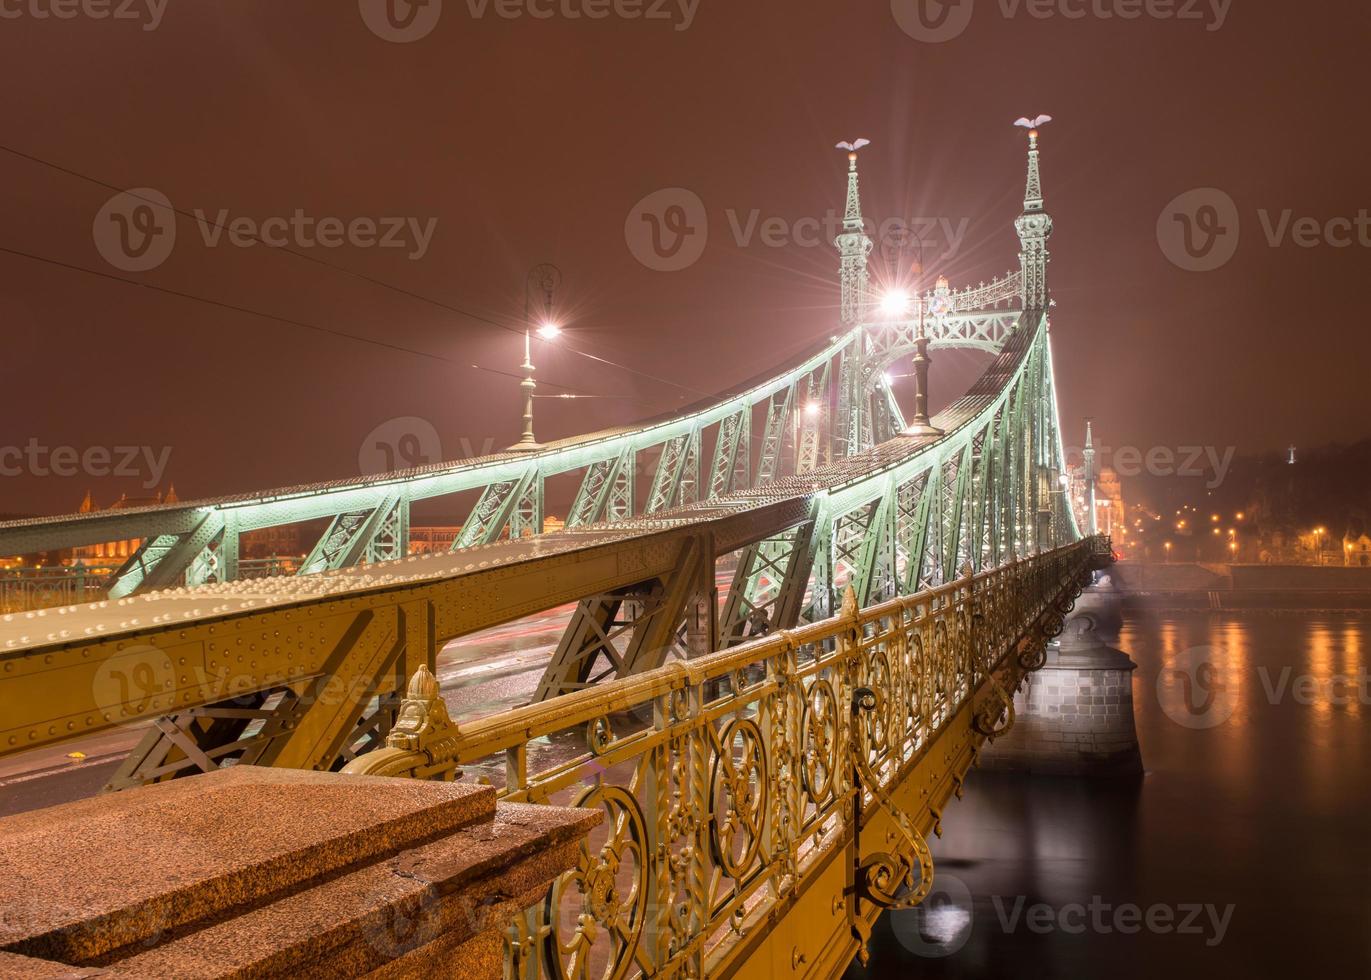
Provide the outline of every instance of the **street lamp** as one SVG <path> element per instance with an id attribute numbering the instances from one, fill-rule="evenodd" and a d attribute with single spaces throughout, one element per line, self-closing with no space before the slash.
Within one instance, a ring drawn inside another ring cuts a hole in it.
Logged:
<path id="1" fill-rule="evenodd" d="M 560 335 L 561 329 L 552 316 L 554 293 L 562 278 L 560 270 L 552 264 L 545 263 L 534 267 L 526 276 L 524 317 L 525 323 L 524 361 L 519 367 L 525 374 L 519 385 L 524 394 L 523 407 L 523 430 L 519 442 L 508 448 L 512 451 L 534 451 L 542 448 L 535 438 L 533 428 L 533 403 L 536 386 L 533 377 L 535 369 L 531 359 L 531 337 L 534 331 L 534 298 L 535 290 L 541 293 L 541 310 L 536 331 L 540 339 L 550 343 Z"/>
<path id="2" fill-rule="evenodd" d="M 928 412 L 928 374 L 930 359 L 928 355 L 928 340 L 925 324 L 925 310 L 929 305 L 924 296 L 918 298 L 918 321 L 913 362 L 914 374 L 916 383 L 914 416 L 903 434 L 919 436 L 941 436 L 944 432 L 931 424 Z M 938 317 L 950 310 L 950 291 L 945 277 L 938 278 L 933 297 L 933 311 Z"/>
<path id="3" fill-rule="evenodd" d="M 889 318 L 901 317 L 907 314 L 910 301 L 909 293 L 902 289 L 891 289 L 882 296 L 880 303 L 880 309 L 883 315 Z"/>

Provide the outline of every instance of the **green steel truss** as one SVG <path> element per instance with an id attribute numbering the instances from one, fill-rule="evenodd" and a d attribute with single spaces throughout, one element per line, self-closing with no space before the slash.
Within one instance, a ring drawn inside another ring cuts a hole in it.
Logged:
<path id="1" fill-rule="evenodd" d="M 862 229 L 855 156 L 849 166 L 844 232 L 838 239 L 845 331 L 769 379 L 672 418 L 546 444 L 535 452 L 507 453 L 350 480 L 214 500 L 0 524 L 0 556 L 135 538 L 143 543 L 110 583 L 111 598 L 173 586 L 231 582 L 237 577 L 240 537 L 251 530 L 305 521 L 328 522 L 299 571 L 310 574 L 400 558 L 408 552 L 410 509 L 417 501 L 475 492 L 475 503 L 452 547 L 459 550 L 542 533 L 548 510 L 543 488 L 550 477 L 579 473 L 579 490 L 566 513 L 567 528 L 584 529 L 657 518 L 706 501 L 735 508 L 789 493 L 813 493 L 806 522 L 767 534 L 734 552 L 735 572 L 721 601 L 714 586 L 717 556 L 699 547 L 672 573 L 582 598 L 538 690 L 541 698 L 741 640 L 756 631 L 786 628 L 831 614 L 840 589 L 851 583 L 863 605 L 940 584 L 966 570 L 994 566 L 1080 537 L 1059 478 L 1064 468 L 1051 365 L 1045 265 L 1051 220 L 1043 211 L 1036 136 L 1031 147 L 1025 213 L 1017 220 L 1021 269 L 991 283 L 954 291 L 942 280 L 898 319 L 874 319 L 865 262 L 871 246 Z M 901 436 L 906 421 L 883 373 L 924 335 L 931 350 L 962 348 L 991 352 L 997 359 L 970 392 L 935 417 L 943 436 Z M 637 473 L 652 467 L 640 500 Z M 866 469 L 846 474 L 843 466 L 861 460 Z"/>

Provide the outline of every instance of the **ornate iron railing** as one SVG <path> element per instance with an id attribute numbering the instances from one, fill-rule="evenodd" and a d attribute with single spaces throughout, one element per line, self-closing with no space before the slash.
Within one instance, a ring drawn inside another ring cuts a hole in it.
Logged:
<path id="1" fill-rule="evenodd" d="M 71 565 L 18 567 L 0 569 L 0 613 L 11 613 L 106 600 L 109 596 L 109 587 L 122 565 L 88 565 L 78 562 Z M 271 556 L 260 558 L 245 558 L 238 561 L 238 577 L 246 579 L 295 574 L 304 557 Z"/>
<path id="2" fill-rule="evenodd" d="M 517 977 L 712 976 L 740 953 L 740 944 L 834 847 L 850 846 L 855 813 L 890 804 L 888 794 L 955 719 L 990 738 L 1012 725 L 1012 688 L 1025 671 L 1040 667 L 1047 638 L 1059 631 L 1070 601 L 1109 549 L 1104 539 L 1090 539 L 924 592 L 858 610 L 850 589 L 840 616 L 721 652 L 463 724 L 450 722 L 431 672 L 416 673 L 387 747 L 357 758 L 345 772 L 452 779 L 455 769 L 498 786 L 505 801 L 602 807 L 608 818 L 571 870 L 509 936 L 507 975 Z M 931 860 L 913 821 L 895 813 L 904 841 L 863 863 L 857 890 L 871 902 L 917 901 L 931 884 Z"/>
<path id="3" fill-rule="evenodd" d="M 996 277 L 989 283 L 982 282 L 976 287 L 969 286 L 949 292 L 944 303 L 946 313 L 955 313 L 990 310 L 1006 304 L 1012 304 L 1022 299 L 1023 281 L 1021 269 L 1007 272 L 1003 279 Z M 926 309 L 939 310 L 939 297 L 931 290 L 922 299 Z"/>
<path id="4" fill-rule="evenodd" d="M 117 567 L 89 566 L 78 563 L 71 566 L 39 567 L 17 567 L 0 570 L 0 613 L 12 613 L 101 600 L 106 597 L 106 583 Z"/>

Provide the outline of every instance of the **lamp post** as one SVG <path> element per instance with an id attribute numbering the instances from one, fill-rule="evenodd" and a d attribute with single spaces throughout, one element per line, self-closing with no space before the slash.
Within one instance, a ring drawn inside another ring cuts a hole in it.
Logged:
<path id="1" fill-rule="evenodd" d="M 930 360 L 928 353 L 928 339 L 925 326 L 925 310 L 928 304 L 923 296 L 918 296 L 918 323 L 913 364 L 916 385 L 914 417 L 905 431 L 905 435 L 926 436 L 943 435 L 943 430 L 937 428 L 931 424 L 928 411 L 928 375 Z M 944 277 L 938 278 L 932 301 L 933 312 L 939 316 L 947 312 L 950 307 L 948 280 Z"/>
<path id="2" fill-rule="evenodd" d="M 533 378 L 535 368 L 531 360 L 531 336 L 534 330 L 534 308 L 533 295 L 535 289 L 541 292 L 541 310 L 537 332 L 541 339 L 552 341 L 562 332 L 552 318 L 554 293 L 562 278 L 560 270 L 552 264 L 545 263 L 534 267 L 526 276 L 524 317 L 525 321 L 524 359 L 520 367 L 524 374 L 519 386 L 523 392 L 523 430 L 519 442 L 508 448 L 512 451 L 534 451 L 543 447 L 536 440 L 533 429 L 533 404 L 536 385 Z"/>

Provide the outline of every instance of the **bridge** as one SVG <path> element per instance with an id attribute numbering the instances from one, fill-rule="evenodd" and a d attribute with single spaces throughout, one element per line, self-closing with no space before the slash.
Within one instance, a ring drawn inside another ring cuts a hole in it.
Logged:
<path id="1" fill-rule="evenodd" d="M 1110 549 L 1083 532 L 1068 492 L 1049 341 L 1048 240 L 1052 229 L 1040 184 L 1039 132 L 1030 131 L 1018 268 L 989 283 L 955 290 L 945 281 L 915 297 L 873 295 L 855 152 L 850 151 L 840 258 L 842 332 L 785 368 L 667 418 L 473 459 L 341 481 L 208 500 L 0 523 L 0 555 L 135 539 L 142 544 L 108 582 L 108 600 L 0 617 L 0 756 L 144 722 L 147 732 L 107 788 L 114 791 L 242 765 L 449 780 L 460 774 L 490 782 L 507 803 L 560 803 L 603 810 L 606 822 L 542 901 L 518 917 L 504 939 L 510 976 L 836 975 L 858 954 L 881 910 L 919 902 L 934 876 L 926 840 L 984 746 L 1014 724 L 1013 695 Z M 576 608 L 528 706 L 486 718 L 452 720 L 433 676 L 437 652 L 449 641 L 571 602 Z M 253 530 L 314 519 L 328 524 L 296 575 L 246 577 L 238 558 L 240 536 Z M 416 501 L 463 494 L 476 500 L 449 554 L 408 555 L 409 510 Z M 993 355 L 986 372 L 945 410 L 927 413 L 929 355 L 957 347 Z M 562 531 L 544 533 L 546 481 L 570 473 L 580 479 Z M 908 421 L 892 394 L 887 368 L 912 354 L 917 393 Z M 734 562 L 726 592 L 715 583 L 720 559 Z"/>

